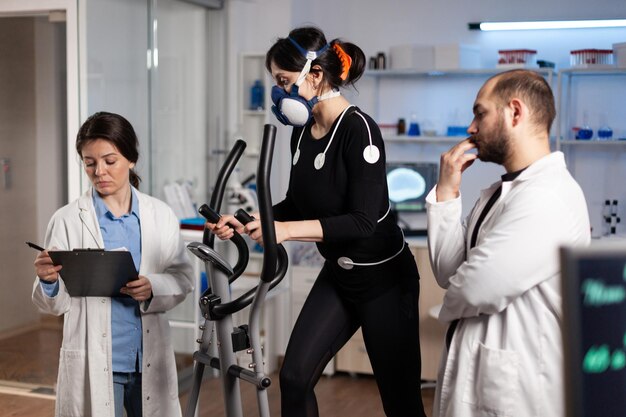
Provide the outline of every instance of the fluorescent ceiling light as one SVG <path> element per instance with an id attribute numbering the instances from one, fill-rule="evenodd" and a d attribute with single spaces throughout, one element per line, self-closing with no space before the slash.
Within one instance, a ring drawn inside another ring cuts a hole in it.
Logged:
<path id="1" fill-rule="evenodd" d="M 594 28 L 626 27 L 626 19 L 607 19 L 605 20 L 582 20 L 560 21 L 538 21 L 516 22 L 491 22 L 469 23 L 469 30 L 493 31 L 504 30 L 531 30 L 554 29 L 571 29 Z"/>

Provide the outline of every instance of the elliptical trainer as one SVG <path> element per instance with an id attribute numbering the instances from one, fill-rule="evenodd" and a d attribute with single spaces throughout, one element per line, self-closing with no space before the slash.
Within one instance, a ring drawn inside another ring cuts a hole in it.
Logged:
<path id="1" fill-rule="evenodd" d="M 201 327 L 200 349 L 194 353 L 193 384 L 185 416 L 194 417 L 206 364 L 218 370 L 222 381 L 226 417 L 243 417 L 239 379 L 256 386 L 258 408 L 260 417 L 269 417 L 269 404 L 266 390 L 271 384 L 270 378 L 265 374 L 260 339 L 260 323 L 261 309 L 267 293 L 283 279 L 287 270 L 288 258 L 284 247 L 276 243 L 270 187 L 270 173 L 276 133 L 276 126 L 265 124 L 257 174 L 257 188 L 264 244 L 262 271 L 258 285 L 236 299 L 231 301 L 230 286 L 245 270 L 249 259 L 248 244 L 236 231 L 231 240 L 237 248 L 237 263 L 233 268 L 214 248 L 214 235 L 205 228 L 202 243 L 196 242 L 188 244 L 188 249 L 205 263 L 208 285 L 199 301 L 204 323 Z M 227 181 L 247 145 L 239 139 L 234 145 L 219 172 L 209 206 L 203 204 L 198 211 L 213 224 L 220 219 L 219 212 Z M 250 305 L 249 324 L 233 328 L 232 315 Z M 252 362 L 247 369 L 237 365 L 236 352 L 245 350 L 252 355 Z M 215 325 L 219 356 L 215 357 L 209 354 L 212 336 L 212 321 Z M 243 210 L 238 210 L 235 217 L 244 225 L 254 219 Z"/>

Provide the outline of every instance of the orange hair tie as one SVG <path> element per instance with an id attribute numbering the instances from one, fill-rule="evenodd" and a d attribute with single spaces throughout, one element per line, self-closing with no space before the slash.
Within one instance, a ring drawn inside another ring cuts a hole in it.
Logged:
<path id="1" fill-rule="evenodd" d="M 347 79 L 352 62 L 352 58 L 348 55 L 338 43 L 335 43 L 331 46 L 339 58 L 341 62 L 342 66 L 342 72 L 340 76 L 340 79 L 345 81 Z"/>

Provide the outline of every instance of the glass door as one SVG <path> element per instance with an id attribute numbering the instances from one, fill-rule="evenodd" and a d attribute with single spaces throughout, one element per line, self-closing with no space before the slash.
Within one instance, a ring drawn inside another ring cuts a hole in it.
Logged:
<path id="1" fill-rule="evenodd" d="M 198 201 L 206 200 L 206 102 L 207 92 L 205 55 L 207 47 L 207 8 L 177 0 L 89 0 L 86 5 L 86 66 L 87 106 L 81 120 L 98 111 L 109 111 L 121 114 L 132 123 L 140 141 L 140 158 L 136 168 L 142 179 L 140 190 L 165 200 L 163 187 L 170 182 L 185 183 Z"/>

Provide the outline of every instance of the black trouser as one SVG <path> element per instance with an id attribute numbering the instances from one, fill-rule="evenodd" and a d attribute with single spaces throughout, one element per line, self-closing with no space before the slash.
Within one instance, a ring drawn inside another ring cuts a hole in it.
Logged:
<path id="1" fill-rule="evenodd" d="M 403 262 L 402 271 L 393 271 L 400 275 L 384 277 L 398 283 L 373 300 L 359 303 L 349 302 L 342 298 L 333 284 L 333 277 L 328 266 L 323 268 L 312 289 L 297 320 L 290 338 L 280 376 L 282 417 L 314 417 L 319 415 L 314 388 L 328 362 L 360 327 L 377 383 L 386 415 L 390 417 L 405 416 L 409 417 L 424 416 L 420 387 L 421 373 L 418 311 L 419 283 L 417 270 L 409 251 L 410 263 Z M 413 270 L 407 270 L 406 265 L 413 265 Z"/>

